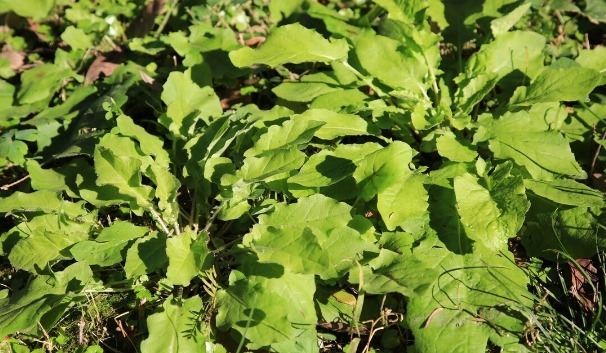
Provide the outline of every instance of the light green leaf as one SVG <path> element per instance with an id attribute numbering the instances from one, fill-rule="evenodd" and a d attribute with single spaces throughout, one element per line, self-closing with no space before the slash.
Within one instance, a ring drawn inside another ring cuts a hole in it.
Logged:
<path id="1" fill-rule="evenodd" d="M 271 226 L 276 228 L 286 226 L 302 230 L 308 227 L 317 234 L 321 233 L 325 234 L 331 230 L 345 225 L 352 219 L 350 206 L 320 194 L 317 194 L 312 196 L 299 199 L 297 203 L 287 205 L 282 203 L 275 206 L 272 213 L 259 216 L 259 225 L 267 227 Z"/>
<path id="2" fill-rule="evenodd" d="M 142 152 L 147 155 L 155 156 L 155 161 L 160 165 L 167 168 L 170 160 L 168 153 L 163 147 L 164 141 L 157 136 L 150 134 L 142 127 L 134 123 L 131 118 L 121 113 L 116 119 L 117 125 L 117 130 L 121 135 L 133 138 L 138 142 Z"/>
<path id="3" fill-rule="evenodd" d="M 267 132 L 261 136 L 254 146 L 244 153 L 245 157 L 258 156 L 266 156 L 270 154 L 275 150 L 284 149 L 303 149 L 309 141 L 313 138 L 315 132 L 322 127 L 325 123 L 320 121 L 298 120 L 286 120 L 282 125 L 274 125 L 269 127 Z"/>
<path id="4" fill-rule="evenodd" d="M 191 231 L 187 231 L 178 235 L 168 238 L 166 242 L 166 251 L 169 263 L 167 271 L 167 278 L 172 284 L 177 285 L 188 286 L 193 278 L 197 276 L 200 272 L 205 270 L 205 262 L 207 264 L 210 254 L 206 244 L 209 236 L 205 233 L 196 234 Z"/>
<path id="5" fill-rule="evenodd" d="M 270 34 L 264 44 L 258 49 L 253 49 L 249 47 L 244 47 L 229 53 L 229 56 L 233 64 L 238 67 L 243 67 L 255 64 L 263 64 L 272 67 L 288 63 L 318 62 L 329 63 L 333 61 L 345 59 L 349 50 L 346 40 L 342 39 L 335 39 L 327 40 L 314 30 L 308 29 L 297 23 L 275 28 Z"/>
<path id="6" fill-rule="evenodd" d="M 64 80 L 71 77 L 72 73 L 69 69 L 56 65 L 46 63 L 35 67 L 24 72 L 21 76 L 21 86 L 16 95 L 16 99 L 20 105 L 25 105 L 40 102 L 48 103 L 54 94 L 61 86 Z"/>
<path id="7" fill-rule="evenodd" d="M 167 240 L 166 235 L 156 232 L 139 239 L 128 249 L 126 256 L 126 262 L 124 268 L 125 273 L 127 278 L 132 278 L 150 273 L 164 266 L 168 261 L 166 253 L 166 244 Z"/>
<path id="8" fill-rule="evenodd" d="M 111 150 L 107 148 L 98 146 L 95 150 L 94 157 L 95 167 L 95 171 L 97 175 L 97 183 L 99 186 L 108 185 L 115 186 L 120 192 L 125 195 L 124 201 L 134 201 L 134 204 L 141 207 L 148 208 L 152 205 L 150 201 L 153 199 L 153 189 L 141 183 L 141 174 L 140 169 L 142 162 L 138 159 L 125 156 L 118 156 Z"/>
<path id="9" fill-rule="evenodd" d="M 94 45 L 91 40 L 87 35 L 85 31 L 79 28 L 72 26 L 68 26 L 61 35 L 61 39 L 67 43 L 72 49 L 77 50 L 85 50 L 90 48 Z"/>
<path id="10" fill-rule="evenodd" d="M 447 133 L 437 138 L 436 141 L 437 150 L 440 155 L 452 161 L 459 162 L 471 162 L 479 155 L 468 141 L 463 140 L 451 132 L 447 132 Z"/>
<path id="11" fill-rule="evenodd" d="M 482 45 L 479 51 L 470 58 L 467 64 L 465 74 L 470 78 L 474 77 L 474 74 L 489 73 L 496 73 L 499 79 L 512 72 L 517 70 L 534 79 L 543 69 L 544 56 L 542 52 L 545 45 L 545 38 L 541 35 L 537 33 L 528 31 L 514 31 L 500 34 L 495 40 L 488 44 Z"/>
<path id="12" fill-rule="evenodd" d="M 293 121 L 298 122 L 306 121 L 308 122 L 317 121 L 325 123 L 315 133 L 316 137 L 326 140 L 331 140 L 338 137 L 351 136 L 358 136 L 374 134 L 379 134 L 380 130 L 376 127 L 368 124 L 366 120 L 356 115 L 339 113 L 325 109 L 308 109 L 304 113 L 292 116 Z"/>
<path id="13" fill-rule="evenodd" d="M 40 211 L 45 213 L 63 215 L 75 218 L 84 215 L 88 213 L 85 208 L 83 202 L 78 203 L 74 203 L 62 199 L 59 193 L 49 190 L 41 190 L 29 193 L 16 192 L 9 196 L 0 199 L 0 212 L 36 212 Z"/>
<path id="14" fill-rule="evenodd" d="M 208 86 L 201 87 L 193 80 L 191 68 L 183 72 L 171 72 L 163 88 L 161 96 L 162 101 L 167 105 L 167 118 L 161 121 L 170 131 L 179 136 L 185 136 L 190 126 L 198 119 L 218 116 L 222 114 L 222 108 L 219 100 L 212 88 Z M 189 116 L 195 113 L 195 116 Z"/>
<path id="15" fill-rule="evenodd" d="M 526 106 L 544 102 L 549 102 L 586 100 L 589 94 L 600 84 L 601 80 L 600 73 L 592 69 L 581 67 L 569 67 L 559 69 L 549 68 L 543 71 L 531 84 L 526 90 L 525 95 L 519 98 L 513 97 L 510 103 L 515 106 Z"/>
<path id="16" fill-rule="evenodd" d="M 216 297 L 218 308 L 216 319 L 216 326 L 222 330 L 235 329 L 247 340 L 258 346 L 268 346 L 272 344 L 292 339 L 293 328 L 288 318 L 289 301 L 279 293 L 273 291 L 260 284 L 248 280 L 243 274 L 233 270 L 230 275 L 228 287 L 217 292 Z"/>
<path id="17" fill-rule="evenodd" d="M 56 260 L 70 258 L 62 254 L 69 246 L 87 238 L 87 234 L 78 234 L 50 233 L 43 229 L 39 228 L 33 231 L 32 235 L 24 239 L 18 241 L 11 251 L 8 258 L 13 267 L 35 273 L 39 269 L 44 269 L 49 262 Z"/>
<path id="18" fill-rule="evenodd" d="M 406 143 L 399 141 L 394 141 L 386 147 L 370 154 L 360 161 L 356 171 L 352 174 L 358 185 L 360 192 L 360 197 L 364 200 L 369 200 L 377 194 L 382 192 L 401 180 L 402 176 L 410 173 L 409 164 L 412 160 L 413 154 L 413 150 Z"/>
<path id="19" fill-rule="evenodd" d="M 311 103 L 310 108 L 315 109 L 327 109 L 337 111 L 342 107 L 353 106 L 365 103 L 369 96 L 357 89 L 342 89 L 340 90 L 324 94 L 315 98 Z"/>
<path id="20" fill-rule="evenodd" d="M 481 102 L 495 87 L 499 80 L 498 74 L 493 72 L 485 72 L 487 73 L 474 74 L 469 79 L 463 80 L 455 94 L 456 107 L 464 114 L 469 114 L 477 104 Z"/>
<path id="21" fill-rule="evenodd" d="M 564 205 L 587 207 L 604 207 L 604 198 L 602 193 L 585 185 L 570 179 L 561 179 L 550 181 L 541 181 L 526 179 L 523 184 L 534 193 L 539 196 Z"/>
<path id="22" fill-rule="evenodd" d="M 351 177 L 359 161 L 369 154 L 381 148 L 380 144 L 372 143 L 368 143 L 361 145 L 340 145 L 333 151 L 323 150 L 318 153 L 311 156 L 296 175 L 288 179 L 289 187 L 289 191 L 298 194 L 297 190 L 315 190 L 316 194 L 319 188 L 329 186 Z"/>
<path id="23" fill-rule="evenodd" d="M 257 254 L 260 262 L 277 263 L 295 273 L 310 274 L 314 274 L 321 273 L 329 264 L 328 254 L 320 245 L 316 236 L 311 229 L 307 228 L 302 230 L 294 228 L 288 227 L 284 229 L 276 228 L 269 226 L 257 232 L 253 231 L 250 238 L 245 240 Z"/>
<path id="24" fill-rule="evenodd" d="M 421 232 L 429 220 L 428 207 L 428 193 L 424 186 L 425 177 L 421 174 L 412 174 L 402 175 L 400 180 L 396 182 L 378 194 L 377 201 L 377 208 L 388 230 L 395 230 L 398 226 L 407 232 L 414 234 Z"/>
<path id="25" fill-rule="evenodd" d="M 407 297 L 413 297 L 425 294 L 432 283 L 439 277 L 439 272 L 414 255 L 410 254 L 403 255 L 386 249 L 382 249 L 378 257 L 370 261 L 368 265 L 363 268 L 363 274 L 364 282 L 362 287 L 365 292 L 371 294 L 384 294 L 394 292 L 400 293 Z M 358 283 L 358 269 L 354 268 L 350 273 L 350 282 L 354 283 Z"/>
<path id="26" fill-rule="evenodd" d="M 503 17 L 497 18 L 492 21 L 490 25 L 493 36 L 497 37 L 500 34 L 504 33 L 508 31 L 527 13 L 531 6 L 531 2 L 527 2 L 519 6 L 509 13 Z"/>
<path id="27" fill-rule="evenodd" d="M 5 81 L 0 79 L 0 106 L 3 107 L 9 107 L 13 105 L 13 97 L 15 90 L 15 86 Z"/>
<path id="28" fill-rule="evenodd" d="M 468 173 L 454 178 L 454 187 L 457 203 L 457 210 L 468 237 L 474 241 L 478 242 L 488 249 L 496 251 L 506 251 L 509 239 L 514 237 L 522 226 L 526 212 L 530 205 L 525 196 L 525 191 L 521 177 L 511 177 L 500 170 L 491 176 L 490 190 L 480 184 L 477 178 Z"/>
<path id="29" fill-rule="evenodd" d="M 481 127 L 474 137 L 474 142 L 489 140 L 489 147 L 495 157 L 503 159 L 511 158 L 517 164 L 523 166 L 534 179 L 541 180 L 553 180 L 559 175 L 565 175 L 581 179 L 585 178 L 586 174 L 577 162 L 570 148 L 568 141 L 557 131 L 549 130 L 540 119 L 533 119 L 525 110 L 515 113 L 508 113 L 496 120 L 488 116 L 481 117 L 479 121 Z"/>
<path id="30" fill-rule="evenodd" d="M 125 250 L 129 243 L 138 238 L 142 237 L 148 233 L 148 228 L 137 226 L 129 222 L 123 221 L 117 221 L 110 226 L 103 229 L 94 241 L 88 240 L 79 242 L 70 248 L 70 253 L 78 261 L 82 261 L 90 265 L 111 266 L 124 260 L 126 254 Z"/>
<path id="31" fill-rule="evenodd" d="M 606 4 L 601 0 L 587 0 L 585 10 L 583 14 L 589 17 L 594 20 L 604 23 L 606 23 Z"/>
<path id="32" fill-rule="evenodd" d="M 600 85 L 606 84 L 606 47 L 602 46 L 597 46 L 590 50 L 581 50 L 578 56 L 575 60 L 577 63 L 586 68 L 592 69 L 600 72 L 601 76 L 601 80 Z"/>
<path id="33" fill-rule="evenodd" d="M 177 202 L 177 192 L 181 185 L 178 179 L 171 172 L 169 168 L 161 166 L 160 164 L 153 164 L 146 172 L 146 174 L 153 182 L 156 186 L 155 191 L 155 197 L 158 198 L 158 205 L 164 217 L 168 220 L 175 220 L 179 212 L 179 206 Z"/>
<path id="34" fill-rule="evenodd" d="M 305 0 L 276 0 L 269 2 L 269 8 L 270 18 L 277 23 L 283 18 L 287 18 L 299 8 L 304 1 Z"/>
<path id="35" fill-rule="evenodd" d="M 281 353 L 304 352 L 318 352 L 316 325 L 318 321 L 313 299 L 316 289 L 315 279 L 313 275 L 295 274 L 277 265 L 259 263 L 251 256 L 247 256 L 242 262 L 240 269 L 248 282 L 263 287 L 266 291 L 277 294 L 286 301 L 286 306 L 281 309 L 286 312 L 291 327 L 289 337 L 283 336 L 280 341 L 270 345 L 272 350 Z M 253 341 L 247 344 L 248 349 L 261 349 L 262 345 Z M 238 331 L 242 332 L 242 328 L 235 327 Z M 269 322 L 273 320 L 268 317 Z"/>
<path id="36" fill-rule="evenodd" d="M 320 82 L 284 82 L 273 88 L 272 91 L 280 98 L 294 102 L 310 102 L 315 98 L 324 94 L 341 90 L 340 88 L 328 85 L 328 84 Z"/>
<path id="37" fill-rule="evenodd" d="M 290 172 L 302 166 L 306 158 L 304 153 L 293 149 L 280 149 L 271 152 L 269 155 L 260 157 L 248 157 L 244 160 L 244 164 L 242 167 L 242 174 L 245 181 L 270 181 L 269 178 L 286 173 Z"/>
<path id="38" fill-rule="evenodd" d="M 0 14 L 8 11 L 12 11 L 20 16 L 25 17 L 30 17 L 35 20 L 40 20 L 48 16 L 55 4 L 55 0 L 22 0 L 18 1 L 10 0 L 0 0 Z"/>
<path id="39" fill-rule="evenodd" d="M 531 295 L 526 288 L 528 277 L 522 270 L 517 267 L 512 257 L 499 253 L 493 253 L 479 246 L 473 254 L 457 255 L 443 248 L 434 247 L 431 251 L 423 254 L 424 264 L 430 264 L 440 275 L 425 295 L 411 297 L 408 302 L 406 320 L 415 337 L 415 348 L 425 353 L 457 352 L 455 353 L 485 352 L 489 339 L 517 332 L 522 332 L 526 321 L 518 310 L 531 310 Z M 484 320 L 477 320 L 477 315 L 481 315 Z"/>
<path id="40" fill-rule="evenodd" d="M 195 296 L 185 299 L 176 299 L 171 295 L 166 299 L 162 305 L 162 310 L 147 317 L 147 323 L 149 335 L 146 339 L 141 342 L 141 353 L 164 353 L 197 352 L 203 353 L 207 352 L 206 347 L 206 340 L 201 322 L 197 319 L 203 312 L 203 304 L 200 296 Z"/>
<path id="41" fill-rule="evenodd" d="M 387 37 L 378 35 L 365 34 L 357 37 L 355 44 L 355 52 L 363 69 L 369 74 L 385 84 L 393 88 L 407 89 L 413 97 L 420 99 L 424 97 L 426 88 L 423 79 L 428 74 L 428 70 L 424 62 L 412 55 L 403 55 L 404 48 L 400 42 Z"/>

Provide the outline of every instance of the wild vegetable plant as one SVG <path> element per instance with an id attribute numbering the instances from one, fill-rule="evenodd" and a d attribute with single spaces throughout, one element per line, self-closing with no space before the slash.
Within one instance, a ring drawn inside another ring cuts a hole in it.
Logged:
<path id="1" fill-rule="evenodd" d="M 8 29 L 2 35 L 6 55 L 0 57 L 0 161 L 4 175 L 0 211 L 6 215 L 0 242 L 3 287 L 0 291 L 0 334 L 8 351 L 25 351 L 40 337 L 48 351 L 55 345 L 78 352 L 97 352 L 109 347 L 105 333 L 92 334 L 92 323 L 104 326 L 91 312 L 99 296 L 125 292 L 123 307 L 108 316 L 129 343 L 120 349 L 153 352 L 316 352 L 336 348 L 349 352 L 439 352 L 532 351 L 542 334 L 546 287 L 535 284 L 540 271 L 567 260 L 589 259 L 604 249 L 602 156 L 606 49 L 591 43 L 572 42 L 565 53 L 553 53 L 558 47 L 533 19 L 565 15 L 603 30 L 605 9 L 588 0 L 585 13 L 574 5 L 545 9 L 540 2 L 479 2 L 375 0 L 371 1 L 120 1 L 24 1 L 0 3 Z M 598 309 L 585 314 L 590 321 L 585 348 L 596 351 L 606 346 Z M 598 296 L 597 281 L 585 276 Z"/>

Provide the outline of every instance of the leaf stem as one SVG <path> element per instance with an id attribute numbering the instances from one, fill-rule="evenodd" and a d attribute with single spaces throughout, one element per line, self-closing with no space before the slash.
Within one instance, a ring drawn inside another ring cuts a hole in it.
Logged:
<path id="1" fill-rule="evenodd" d="M 148 210 L 152 215 L 153 217 L 158 223 L 164 232 L 168 235 L 171 233 L 166 225 L 164 221 L 161 217 L 153 208 L 154 207 L 149 207 Z"/>
<path id="2" fill-rule="evenodd" d="M 365 76 L 353 67 L 346 61 L 342 59 L 341 63 L 349 70 L 353 73 L 366 84 L 380 97 L 384 97 L 388 95 L 385 93 L 379 88 L 372 83 L 372 80 Z"/>
<path id="3" fill-rule="evenodd" d="M 159 27 L 156 31 L 154 35 L 154 38 L 158 39 L 166 26 L 171 17 L 172 12 L 174 9 L 178 4 L 179 0 L 174 0 L 167 10 L 167 12 L 164 17 Z"/>

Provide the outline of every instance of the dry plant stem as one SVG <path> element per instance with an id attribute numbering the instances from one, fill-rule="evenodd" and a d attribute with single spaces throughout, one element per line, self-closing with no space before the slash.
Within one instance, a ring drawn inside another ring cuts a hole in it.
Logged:
<path id="1" fill-rule="evenodd" d="M 151 207 L 149 207 L 148 210 L 152 215 L 153 217 L 158 223 L 161 227 L 162 229 L 167 235 L 172 234 L 173 231 L 169 231 L 169 230 L 165 223 L 162 219 L 160 215 Z"/>
<path id="2" fill-rule="evenodd" d="M 590 175 L 594 175 L 593 174 L 595 170 L 595 164 L 596 166 L 597 159 L 602 147 L 602 143 L 603 143 L 606 137 L 606 132 L 605 130 L 601 137 L 601 142 L 598 146 L 592 160 L 590 171 Z"/>
<path id="3" fill-rule="evenodd" d="M 0 190 L 7 190 L 12 187 L 17 185 L 30 178 L 30 177 L 31 176 L 27 175 L 18 180 L 9 184 L 6 184 L 0 187 Z"/>

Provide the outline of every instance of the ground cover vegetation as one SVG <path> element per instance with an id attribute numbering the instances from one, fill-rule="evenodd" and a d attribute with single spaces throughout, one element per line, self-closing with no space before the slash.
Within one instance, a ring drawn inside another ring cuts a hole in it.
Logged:
<path id="1" fill-rule="evenodd" d="M 606 108 L 606 4 L 601 0 L 572 1 L 302 0 L 0 0 L 0 213 L 0 352 L 351 352 L 596 352 L 606 350 L 606 331 L 603 307 L 605 230 L 604 219 Z"/>

